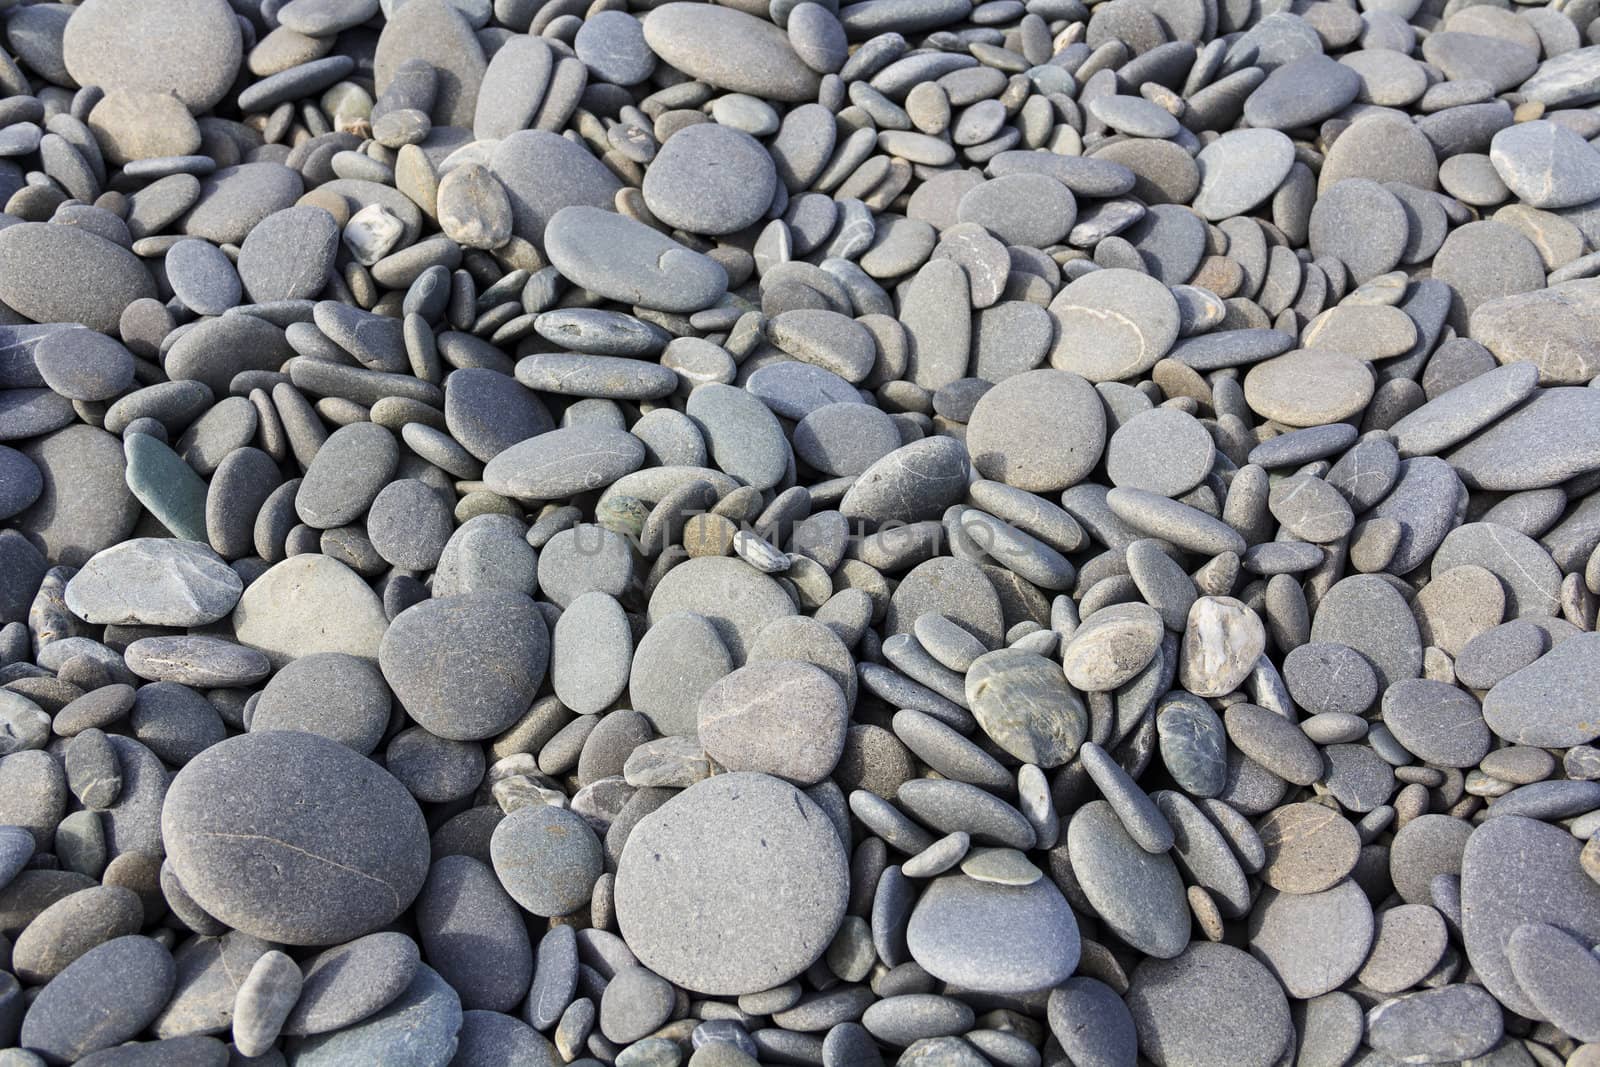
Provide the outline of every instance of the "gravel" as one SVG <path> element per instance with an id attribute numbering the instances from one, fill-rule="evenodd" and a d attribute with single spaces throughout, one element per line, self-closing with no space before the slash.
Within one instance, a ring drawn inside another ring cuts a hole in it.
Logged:
<path id="1" fill-rule="evenodd" d="M 0 1049 L 0 1063 L 574 1064 L 655 1067 L 954 1065 L 1590 1062 L 1600 1042 L 1600 768 L 1596 637 L 1600 516 L 1600 24 L 1591 5 L 1239 4 L 932 0 L 575 6 L 527 0 L 110 0 L 0 4 Z"/>

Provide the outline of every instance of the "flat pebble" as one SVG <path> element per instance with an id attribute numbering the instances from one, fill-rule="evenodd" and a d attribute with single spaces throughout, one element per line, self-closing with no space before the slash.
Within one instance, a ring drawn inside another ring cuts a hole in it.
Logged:
<path id="1" fill-rule="evenodd" d="M 732 772 L 692 786 L 644 819 L 632 830 L 619 862 L 615 890 L 618 921 L 640 961 L 681 986 L 714 995 L 755 992 L 787 982 L 821 956 L 844 914 L 849 874 L 842 844 L 822 813 L 792 786 L 765 775 Z M 722 916 L 717 929 L 666 918 L 709 913 Z M 768 889 L 757 897 L 743 889 L 752 883 Z"/>

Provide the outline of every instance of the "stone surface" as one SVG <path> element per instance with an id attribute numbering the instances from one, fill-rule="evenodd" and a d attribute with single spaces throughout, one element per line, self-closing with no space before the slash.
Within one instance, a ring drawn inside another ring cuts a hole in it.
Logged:
<path id="1" fill-rule="evenodd" d="M 428 871 L 427 833 L 414 799 L 385 771 L 335 742 L 298 732 L 268 732 L 237 737 L 209 748 L 174 778 L 161 814 L 162 840 L 185 891 L 200 907 L 245 931 L 280 943 L 305 945 L 334 944 L 371 932 L 399 915 L 416 896 Z"/>
<path id="2" fill-rule="evenodd" d="M 823 954 L 843 915 L 849 886 L 845 851 L 831 825 L 811 801 L 792 786 L 765 775 L 734 772 L 692 786 L 640 821 L 628 838 L 619 862 L 614 892 L 620 928 L 642 963 L 680 986 L 713 995 L 750 993 L 780 985 L 797 975 Z M 716 928 L 696 920 L 703 915 L 719 915 Z M 748 892 L 749 886 L 761 886 L 759 895 Z"/>

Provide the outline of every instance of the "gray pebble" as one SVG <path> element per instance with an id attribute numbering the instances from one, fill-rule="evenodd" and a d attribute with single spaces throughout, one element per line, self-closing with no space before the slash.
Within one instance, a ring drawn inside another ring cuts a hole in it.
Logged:
<path id="1" fill-rule="evenodd" d="M 175 871 L 199 906 L 248 932 L 288 943 L 325 944 L 351 939 L 389 921 L 407 907 L 421 886 L 427 869 L 427 836 L 417 806 L 393 778 L 341 745 L 297 731 L 241 735 L 207 749 L 174 780 L 162 812 L 163 836 Z M 338 865 L 311 865 L 292 857 L 339 855 Z M 273 804 L 271 796 L 287 799 L 285 774 L 296 780 L 292 805 Z M 224 788 L 235 804 L 219 809 L 213 795 Z M 252 876 L 256 869 L 278 872 L 271 876 Z"/>
<path id="2" fill-rule="evenodd" d="M 762 774 L 723 774 L 689 788 L 643 819 L 630 834 L 618 866 L 615 890 L 618 921 L 630 946 L 645 965 L 685 988 L 714 994 L 745 993 L 770 988 L 794 977 L 822 955 L 844 914 L 849 874 L 843 849 L 833 829 L 814 804 L 791 786 Z M 664 915 L 720 914 L 718 930 L 663 919 Z M 749 884 L 767 887 L 759 896 L 744 891 Z M 722 874 L 707 879 L 708 865 Z"/>

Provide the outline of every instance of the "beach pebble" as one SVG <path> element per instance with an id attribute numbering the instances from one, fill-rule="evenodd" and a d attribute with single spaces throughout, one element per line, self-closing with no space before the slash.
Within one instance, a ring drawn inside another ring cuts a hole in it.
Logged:
<path id="1" fill-rule="evenodd" d="M 162 834 L 174 872 L 198 907 L 259 937 L 288 944 L 333 944 L 366 934 L 392 920 L 413 901 L 428 871 L 427 834 L 417 805 L 399 783 L 380 768 L 335 742 L 300 732 L 246 734 L 215 745 L 190 762 L 173 781 L 161 813 Z M 215 803 L 220 790 L 231 799 L 227 805 Z M 283 790 L 293 782 L 293 797 Z"/>
<path id="2" fill-rule="evenodd" d="M 831 824 L 816 805 L 792 786 L 764 774 L 730 773 L 693 785 L 641 820 L 629 836 L 618 865 L 614 891 L 619 925 L 641 963 L 684 988 L 715 995 L 751 993 L 777 986 L 793 978 L 822 955 L 844 915 L 849 881 L 845 850 Z M 712 913 L 722 916 L 717 929 L 675 920 L 671 917 Z M 764 887 L 758 896 L 745 891 L 750 884 Z"/>

